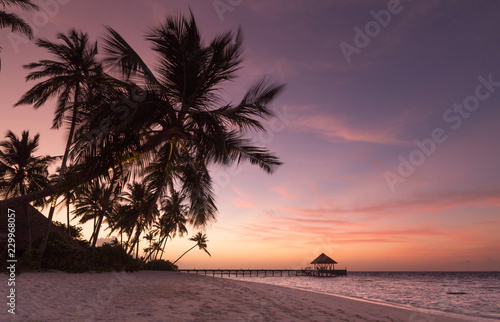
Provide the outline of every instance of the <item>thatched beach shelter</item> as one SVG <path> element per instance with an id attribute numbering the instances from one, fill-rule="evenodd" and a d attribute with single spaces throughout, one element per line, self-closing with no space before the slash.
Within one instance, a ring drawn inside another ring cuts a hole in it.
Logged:
<path id="1" fill-rule="evenodd" d="M 338 263 L 325 254 L 323 253 L 310 263 L 314 265 L 314 270 L 329 270 L 333 271 L 334 269 L 334 264 Z"/>
<path id="2" fill-rule="evenodd" d="M 33 244 L 36 239 L 43 237 L 49 220 L 46 217 L 31 205 L 27 204 L 26 206 L 13 207 L 15 218 L 15 237 L 16 255 L 18 256 L 22 254 L 28 247 L 30 231 L 28 221 L 31 221 L 31 239 Z M 0 208 L 0 252 L 6 252 L 8 241 L 8 208 Z M 71 243 L 72 246 L 79 248 L 81 247 L 77 242 L 68 237 L 65 231 L 53 224 L 50 231 L 57 232 Z"/>

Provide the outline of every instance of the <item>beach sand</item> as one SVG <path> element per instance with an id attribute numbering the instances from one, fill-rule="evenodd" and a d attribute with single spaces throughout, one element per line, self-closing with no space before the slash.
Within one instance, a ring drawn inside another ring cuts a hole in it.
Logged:
<path id="1" fill-rule="evenodd" d="M 20 274 L 16 278 L 16 317 L 6 311 L 10 308 L 5 303 L 0 313 L 0 321 L 412 321 L 417 322 L 450 321 L 478 321 L 474 318 L 466 319 L 432 314 L 425 310 L 410 310 L 354 300 L 341 297 L 270 285 L 182 273 L 151 271 L 142 271 L 133 273 L 118 272 L 110 273 L 94 273 L 72 274 L 60 272 L 33 272 Z M 8 289 L 6 275 L 1 273 L 2 297 L 5 301 Z"/>

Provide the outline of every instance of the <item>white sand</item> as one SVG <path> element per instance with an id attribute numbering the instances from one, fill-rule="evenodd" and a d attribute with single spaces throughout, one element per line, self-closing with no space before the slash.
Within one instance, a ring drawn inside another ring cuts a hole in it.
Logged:
<path id="1" fill-rule="evenodd" d="M 3 304 L 0 313 L 0 321 L 412 321 L 417 322 L 452 321 L 478 321 L 478 319 L 465 319 L 430 314 L 424 310 L 414 311 L 348 299 L 340 297 L 257 283 L 201 276 L 183 273 L 148 271 L 132 273 L 95 273 L 73 274 L 58 272 L 24 273 L 16 277 L 16 317 L 9 314 L 7 305 Z M 6 274 L 0 274 L 2 297 L 5 301 L 8 289 Z"/>

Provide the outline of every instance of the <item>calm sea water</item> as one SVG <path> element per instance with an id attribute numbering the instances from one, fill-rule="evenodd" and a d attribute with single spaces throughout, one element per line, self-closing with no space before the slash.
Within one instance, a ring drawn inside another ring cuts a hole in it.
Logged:
<path id="1" fill-rule="evenodd" d="M 478 317 L 482 317 L 500 320 L 500 272 L 350 272 L 347 277 L 326 278 L 304 277 L 239 277 L 235 279 L 272 284 L 320 292 L 340 295 L 382 303 L 416 308 L 422 311 L 427 309 Z"/>

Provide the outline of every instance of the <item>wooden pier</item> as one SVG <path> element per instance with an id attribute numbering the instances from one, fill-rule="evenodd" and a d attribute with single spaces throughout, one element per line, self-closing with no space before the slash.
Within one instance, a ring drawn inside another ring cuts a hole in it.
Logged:
<path id="1" fill-rule="evenodd" d="M 326 270 L 298 269 L 179 269 L 178 272 L 193 273 L 212 276 L 229 277 L 233 276 L 236 277 L 276 277 L 303 276 L 326 277 L 347 276 L 347 269 L 341 270 Z"/>

